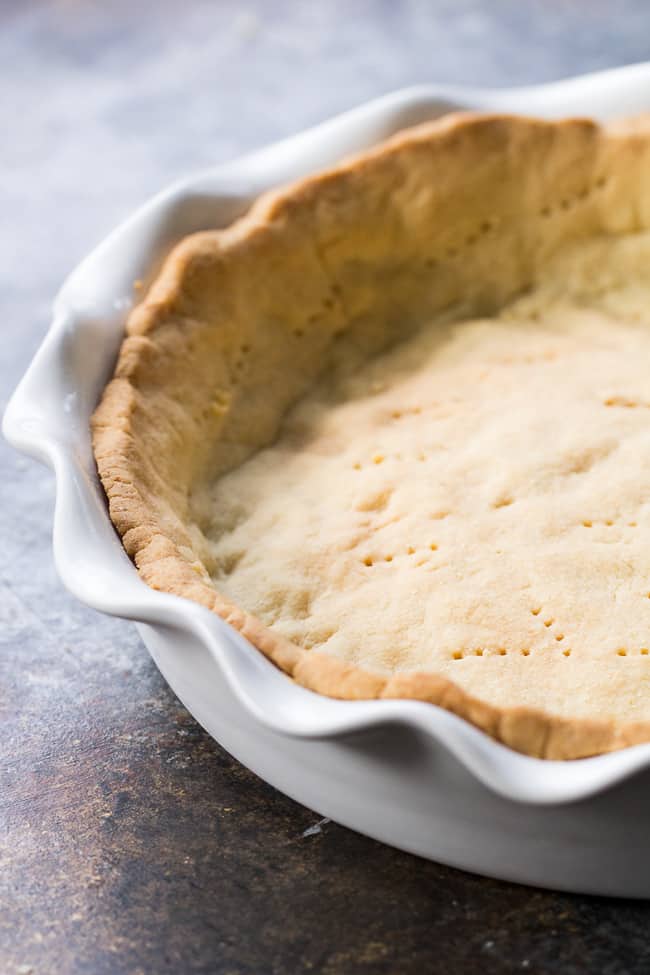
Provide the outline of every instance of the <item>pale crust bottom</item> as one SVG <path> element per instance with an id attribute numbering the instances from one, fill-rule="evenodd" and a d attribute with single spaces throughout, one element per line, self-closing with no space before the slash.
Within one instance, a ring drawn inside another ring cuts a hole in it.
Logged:
<path id="1" fill-rule="evenodd" d="M 308 651 L 289 663 L 294 678 L 311 689 L 337 697 L 411 697 L 431 701 L 465 717 L 508 744 L 539 754 L 576 754 L 576 725 L 594 715 L 589 734 L 619 744 L 618 724 L 638 722 L 633 734 L 645 738 L 648 700 L 638 696 L 650 673 L 650 602 L 644 580 L 650 577 L 650 524 L 642 456 L 650 452 L 650 388 L 644 372 L 650 353 L 649 292 L 644 273 L 650 259 L 650 235 L 592 241 L 559 253 L 536 288 L 491 319 L 433 325 L 382 356 L 338 378 L 330 376 L 288 413 L 276 442 L 206 489 L 196 507 L 211 544 L 208 563 L 216 589 L 252 612 L 275 634 Z"/>

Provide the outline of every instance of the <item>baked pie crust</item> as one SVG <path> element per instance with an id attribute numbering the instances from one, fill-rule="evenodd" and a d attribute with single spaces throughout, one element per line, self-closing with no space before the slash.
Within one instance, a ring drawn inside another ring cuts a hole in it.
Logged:
<path id="1" fill-rule="evenodd" d="M 131 313 L 115 371 L 92 420 L 94 452 L 113 521 L 144 580 L 152 587 L 192 599 L 220 615 L 299 684 L 337 699 L 414 698 L 443 706 L 520 752 L 558 760 L 591 755 L 650 740 L 650 132 L 643 121 L 606 130 L 587 120 L 544 122 L 525 118 L 460 114 L 411 129 L 328 172 L 261 197 L 244 217 L 226 229 L 192 235 L 174 249 L 142 302 Z"/>

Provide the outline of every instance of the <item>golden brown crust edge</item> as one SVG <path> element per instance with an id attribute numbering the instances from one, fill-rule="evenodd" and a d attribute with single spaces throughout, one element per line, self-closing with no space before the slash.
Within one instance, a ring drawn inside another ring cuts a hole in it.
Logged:
<path id="1" fill-rule="evenodd" d="M 184 596 L 207 607 L 235 629 L 279 668 L 304 688 L 340 700 L 409 699 L 436 705 L 466 720 L 500 742 L 521 753 L 550 760 L 568 760 L 609 752 L 650 740 L 650 723 L 642 722 L 621 726 L 615 722 L 560 718 L 537 709 L 523 707 L 498 708 L 469 694 L 448 678 L 425 672 L 412 672 L 385 677 L 317 651 L 307 651 L 270 630 L 260 620 L 231 603 L 209 586 L 188 577 L 192 572 L 185 563 L 174 570 L 175 582 L 160 577 L 169 571 L 140 572 L 152 587 Z"/>
<path id="2" fill-rule="evenodd" d="M 448 679 L 427 672 L 398 674 L 387 678 L 316 651 L 307 651 L 274 633 L 259 620 L 235 606 L 217 592 L 198 562 L 191 561 L 192 543 L 180 519 L 161 512 L 155 503 L 151 471 L 144 471 L 130 420 L 138 402 L 138 376 L 150 353 L 147 336 L 161 320 L 161 312 L 173 309 L 175 290 L 192 257 L 192 244 L 184 243 L 170 256 L 147 301 L 133 312 L 114 380 L 109 384 L 92 421 L 94 449 L 99 473 L 109 501 L 110 515 L 143 579 L 153 588 L 188 598 L 218 614 L 301 686 L 322 694 L 346 700 L 403 698 L 427 702 L 443 708 L 472 723 L 498 741 L 522 753 L 548 759 L 571 759 L 607 752 L 650 740 L 650 722 L 623 724 L 607 721 L 563 719 L 537 709 L 495 707 L 470 695 Z M 274 209 L 274 195 L 258 203 L 249 214 L 223 235 L 238 243 L 243 233 L 255 233 L 257 219 L 262 221 Z M 456 116 L 425 127 L 429 138 L 444 138 L 478 121 L 476 116 Z M 407 132 L 360 158 L 381 157 L 382 153 L 397 151 L 410 138 Z M 315 193 L 327 174 L 298 183 L 295 193 Z M 592 133 L 595 127 L 587 122 L 554 124 L 579 126 Z M 341 167 L 340 172 L 354 170 L 354 161 Z M 282 198 L 284 204 L 291 199 L 291 191 Z M 504 118 L 496 118 L 495 124 L 504 125 Z"/>

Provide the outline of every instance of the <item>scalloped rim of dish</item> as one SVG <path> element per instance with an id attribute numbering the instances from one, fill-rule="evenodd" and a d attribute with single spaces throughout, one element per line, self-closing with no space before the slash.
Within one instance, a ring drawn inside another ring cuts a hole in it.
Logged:
<path id="1" fill-rule="evenodd" d="M 583 114 L 603 119 L 650 110 L 650 62 L 528 88 L 489 90 L 430 85 L 410 88 L 380 98 L 288 139 L 176 183 L 149 201 L 113 232 L 71 273 L 55 300 L 53 323 L 8 405 L 3 420 L 4 435 L 16 447 L 46 463 L 56 474 L 56 493 L 53 534 L 54 560 L 62 581 L 75 596 L 90 607 L 112 615 L 193 634 L 206 646 L 241 704 L 263 725 L 291 738 L 334 740 L 372 727 L 405 725 L 431 736 L 448 749 L 481 783 L 508 799 L 541 805 L 576 801 L 598 793 L 650 766 L 650 743 L 571 762 L 548 761 L 521 755 L 498 743 L 462 719 L 436 706 L 408 700 L 338 701 L 316 694 L 293 683 L 226 623 L 200 605 L 147 588 L 126 555 L 110 521 L 90 448 L 89 417 L 112 367 L 136 278 L 148 278 L 163 252 L 182 235 L 204 226 L 210 206 L 227 223 L 263 190 L 333 164 L 343 156 L 370 146 L 405 126 L 458 109 L 510 111 L 549 117 Z"/>

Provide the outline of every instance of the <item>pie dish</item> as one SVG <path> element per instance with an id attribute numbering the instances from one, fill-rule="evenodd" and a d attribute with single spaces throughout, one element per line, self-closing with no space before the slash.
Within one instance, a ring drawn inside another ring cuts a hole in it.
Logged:
<path id="1" fill-rule="evenodd" d="M 3 419 L 3 433 L 16 448 L 47 464 L 56 474 L 56 503 L 53 515 L 53 555 L 62 584 L 89 608 L 133 621 L 147 650 L 173 692 L 220 745 L 272 786 L 323 816 L 403 850 L 489 876 L 577 892 L 639 897 L 649 896 L 650 854 L 645 823 L 650 772 L 650 743 L 570 762 L 541 760 L 512 750 L 447 710 L 411 699 L 339 700 L 309 691 L 287 676 L 218 615 L 193 600 L 155 590 L 143 582 L 111 523 L 91 446 L 90 417 L 113 370 L 131 305 L 143 295 L 174 245 L 190 233 L 227 226 L 244 213 L 263 192 L 338 164 L 341 159 L 369 148 L 404 128 L 459 110 L 533 113 L 544 118 L 592 115 L 606 122 L 650 110 L 650 64 L 641 64 L 530 88 L 490 90 L 427 85 L 394 92 L 278 143 L 183 178 L 143 204 L 92 251 L 64 282 L 54 302 L 52 325 L 8 403 Z M 134 293 L 136 279 L 144 285 Z"/>
<path id="2" fill-rule="evenodd" d="M 302 686 L 339 699 L 416 698 L 446 707 L 517 750 L 547 758 L 576 758 L 650 740 L 650 522 L 648 469 L 650 386 L 646 378 L 650 186 L 650 137 L 643 120 L 608 130 L 586 120 L 546 122 L 521 117 L 459 114 L 414 128 L 330 171 L 262 197 L 228 229 L 189 236 L 172 251 L 143 301 L 132 311 L 114 375 L 93 418 L 94 451 L 114 522 L 143 579 L 152 587 L 194 600 L 217 613 Z"/>

